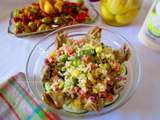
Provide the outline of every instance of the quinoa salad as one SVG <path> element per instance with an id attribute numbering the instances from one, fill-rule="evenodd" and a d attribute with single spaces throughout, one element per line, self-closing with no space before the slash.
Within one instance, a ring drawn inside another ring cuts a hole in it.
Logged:
<path id="1" fill-rule="evenodd" d="M 120 93 L 124 88 L 128 80 L 127 75 L 127 69 L 126 62 L 130 59 L 131 53 L 129 47 L 125 44 L 121 48 L 113 49 L 109 46 L 101 42 L 101 28 L 95 27 L 88 31 L 88 32 L 84 37 L 76 39 L 70 38 L 68 34 L 62 31 L 57 33 L 56 42 L 56 46 L 57 46 L 56 50 L 50 51 L 46 59 L 45 60 L 45 64 L 42 73 L 42 79 L 44 90 L 42 97 L 43 101 L 48 105 L 56 109 L 61 109 L 68 112 L 79 114 L 83 114 L 87 112 L 93 111 L 98 112 L 102 110 L 103 108 L 108 106 L 112 104 L 118 100 Z"/>

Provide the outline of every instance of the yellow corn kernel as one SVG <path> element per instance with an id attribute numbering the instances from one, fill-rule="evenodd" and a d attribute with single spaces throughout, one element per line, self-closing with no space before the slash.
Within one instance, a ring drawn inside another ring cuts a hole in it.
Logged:
<path id="1" fill-rule="evenodd" d="M 101 53 L 102 51 L 102 46 L 98 46 L 97 48 L 96 46 L 96 53 Z"/>
<path id="2" fill-rule="evenodd" d="M 79 110 L 83 107 L 82 106 L 80 99 L 75 99 L 73 103 L 76 109 Z"/>
<path id="3" fill-rule="evenodd" d="M 98 93 L 98 90 L 95 88 L 94 89 L 93 87 L 92 92 L 96 94 Z"/>
<path id="4" fill-rule="evenodd" d="M 93 79 L 93 77 L 91 73 L 88 73 L 87 75 L 88 79 L 92 81 Z"/>
<path id="5" fill-rule="evenodd" d="M 73 70 L 72 75 L 73 77 L 77 77 L 80 73 L 80 71 L 78 70 Z"/>

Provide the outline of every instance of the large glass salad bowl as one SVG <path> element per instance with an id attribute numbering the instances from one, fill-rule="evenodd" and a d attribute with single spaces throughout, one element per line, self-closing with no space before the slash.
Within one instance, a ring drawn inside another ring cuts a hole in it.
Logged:
<path id="1" fill-rule="evenodd" d="M 104 108 L 99 112 L 89 112 L 82 114 L 76 114 L 64 111 L 63 109 L 58 110 L 51 107 L 47 105 L 46 106 L 47 109 L 65 116 L 70 117 L 80 117 L 82 118 L 87 117 L 91 117 L 104 114 L 112 111 L 115 110 L 126 103 L 131 97 L 135 91 L 137 87 L 140 80 L 140 76 L 141 72 L 140 63 L 138 56 L 134 48 L 128 40 L 124 37 L 118 33 L 107 29 L 102 27 L 99 28 L 102 28 L 101 41 L 105 44 L 110 46 L 114 49 L 116 49 L 122 47 L 125 43 L 130 49 L 132 54 L 131 57 L 127 63 L 126 63 L 128 75 L 127 73 L 128 82 L 122 91 L 121 90 L 120 95 L 119 97 L 114 103 Z M 45 59 L 50 51 L 55 50 L 56 48 L 55 40 L 56 34 L 60 31 L 64 31 L 68 33 L 70 38 L 80 38 L 84 36 L 88 31 L 89 30 L 94 27 L 94 25 L 90 25 L 82 24 L 80 25 L 75 25 L 62 28 L 49 34 L 45 37 L 38 43 L 35 45 L 30 54 L 27 62 L 26 69 L 27 81 L 30 89 L 34 95 L 37 99 L 42 100 L 42 94 L 44 91 L 42 80 L 42 71 L 44 64 Z"/>

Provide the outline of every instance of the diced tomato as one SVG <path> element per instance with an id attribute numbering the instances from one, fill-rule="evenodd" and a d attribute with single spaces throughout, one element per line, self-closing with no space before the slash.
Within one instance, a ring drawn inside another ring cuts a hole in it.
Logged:
<path id="1" fill-rule="evenodd" d="M 107 76 L 106 78 L 108 86 L 109 85 L 113 85 L 113 78 L 111 76 Z"/>
<path id="2" fill-rule="evenodd" d="M 72 56 L 76 53 L 72 50 L 72 48 L 68 46 L 64 46 L 64 51 L 69 55 L 67 56 Z"/>
<path id="3" fill-rule="evenodd" d="M 58 75 L 55 75 L 54 78 L 55 82 L 56 81 L 59 79 Z"/>
<path id="4" fill-rule="evenodd" d="M 126 77 L 121 75 L 121 76 L 116 77 L 116 80 L 122 81 L 120 80 L 126 80 Z"/>
<path id="5" fill-rule="evenodd" d="M 97 65 L 93 63 L 91 65 L 91 70 L 93 70 L 97 68 Z"/>
<path id="6" fill-rule="evenodd" d="M 120 64 L 115 62 L 114 64 L 113 62 L 113 70 L 118 72 L 120 69 Z"/>
<path id="7" fill-rule="evenodd" d="M 86 11 L 84 11 L 80 13 L 76 16 L 76 20 L 79 22 L 83 22 L 88 16 L 88 12 Z"/>
<path id="8" fill-rule="evenodd" d="M 48 65 L 49 65 L 49 63 L 48 59 L 45 59 L 45 64 Z"/>
<path id="9" fill-rule="evenodd" d="M 24 24 L 28 24 L 29 20 L 27 16 L 23 15 L 22 14 L 21 19 Z"/>
<path id="10" fill-rule="evenodd" d="M 75 45 L 76 44 L 80 44 L 78 45 L 83 46 L 85 43 L 85 39 L 81 39 L 79 40 L 74 40 Z"/>
<path id="11" fill-rule="evenodd" d="M 86 97 L 86 93 L 82 90 L 79 90 L 79 95 L 81 100 L 82 99 Z"/>
<path id="12" fill-rule="evenodd" d="M 53 64 L 55 62 L 54 58 L 50 56 L 48 59 L 49 63 Z"/>
<path id="13" fill-rule="evenodd" d="M 96 103 L 97 101 L 97 100 L 96 96 L 90 96 L 89 98 L 92 102 Z"/>
<path id="14" fill-rule="evenodd" d="M 74 91 L 75 93 L 79 93 L 80 89 L 80 87 L 76 86 L 75 88 L 74 86 Z"/>
<path id="15" fill-rule="evenodd" d="M 71 13 L 72 9 L 70 8 L 62 10 L 65 12 L 63 13 Z"/>
<path id="16" fill-rule="evenodd" d="M 57 91 L 59 90 L 58 85 L 53 85 L 55 84 L 51 85 L 51 89 L 56 92 Z"/>
<path id="17" fill-rule="evenodd" d="M 105 91 L 104 92 L 100 92 L 99 95 L 100 98 L 106 98 L 107 94 Z"/>
<path id="18" fill-rule="evenodd" d="M 82 57 L 82 61 L 87 64 L 91 62 L 91 57 L 89 56 L 85 55 Z"/>
<path id="19" fill-rule="evenodd" d="M 39 20 L 34 20 L 34 23 L 38 26 L 39 26 L 43 23 Z"/>
<path id="20" fill-rule="evenodd" d="M 54 71 L 54 76 L 58 76 L 58 67 L 56 65 Z"/>
<path id="21" fill-rule="evenodd" d="M 113 97 L 110 93 L 109 95 L 107 95 L 106 99 L 108 99 L 106 100 L 110 102 L 113 101 Z"/>
<path id="22" fill-rule="evenodd" d="M 57 52 L 58 56 L 61 56 L 63 53 L 64 52 L 60 49 L 58 49 Z"/>
<path id="23" fill-rule="evenodd" d="M 68 6 L 76 6 L 79 5 L 75 2 L 71 2 L 65 1 L 64 4 Z"/>

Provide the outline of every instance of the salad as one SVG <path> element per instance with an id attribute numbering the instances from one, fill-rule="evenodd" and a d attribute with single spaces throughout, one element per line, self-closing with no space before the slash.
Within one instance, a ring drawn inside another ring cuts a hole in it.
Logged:
<path id="1" fill-rule="evenodd" d="M 44 88 L 44 92 L 42 96 L 43 101 L 50 106 L 57 109 L 61 109 L 65 111 L 80 114 L 85 113 L 89 111 L 94 111 L 99 112 L 102 108 L 114 103 L 118 99 L 120 95 L 120 91 L 123 89 L 127 82 L 127 68 L 125 62 L 129 60 L 131 53 L 129 48 L 125 45 L 121 48 L 117 49 L 113 49 L 109 46 L 106 45 L 101 42 L 101 28 L 95 27 L 89 31 L 83 38 L 75 39 L 68 37 L 68 34 L 64 32 L 59 32 L 56 38 L 57 50 L 51 51 L 45 60 L 45 64 L 43 70 L 42 80 Z"/>
<path id="2" fill-rule="evenodd" d="M 17 35 L 20 34 L 29 33 L 42 32 L 52 30 L 63 26 L 81 23 L 90 23 L 92 20 L 89 14 L 88 9 L 85 5 L 83 1 L 84 0 L 73 1 L 65 0 L 39 0 L 39 3 L 32 3 L 32 4 L 21 9 L 17 9 L 13 11 L 10 23 L 12 27 L 8 27 L 11 28 L 13 28 L 9 31 L 13 31 L 10 33 L 13 33 Z"/>

